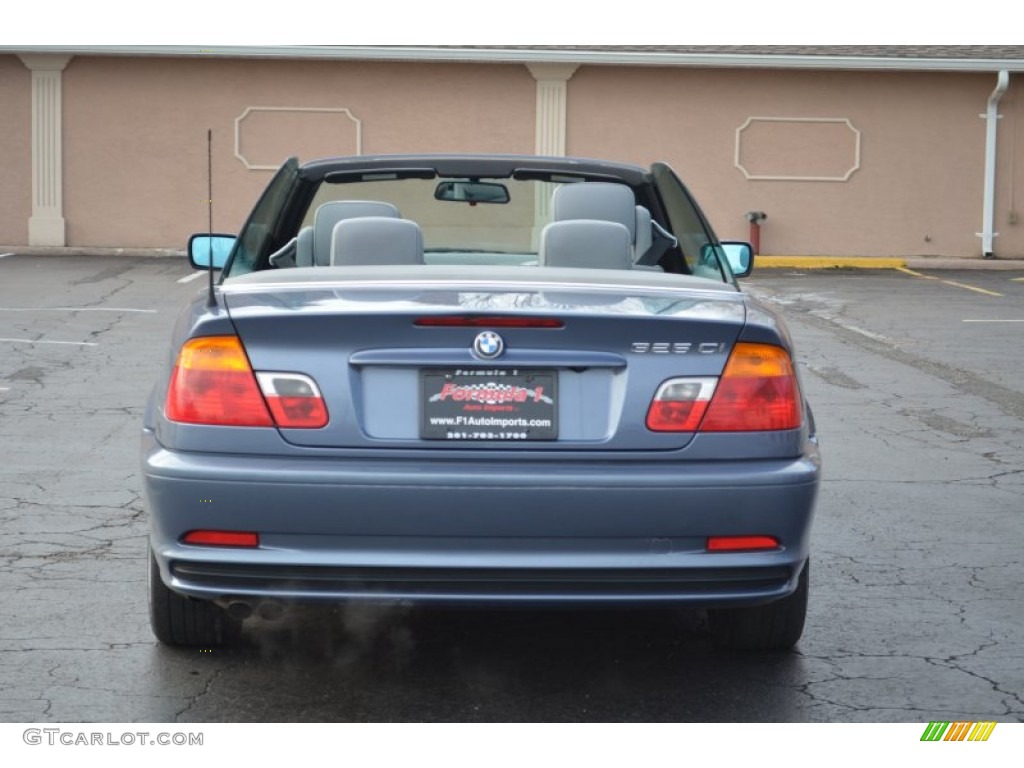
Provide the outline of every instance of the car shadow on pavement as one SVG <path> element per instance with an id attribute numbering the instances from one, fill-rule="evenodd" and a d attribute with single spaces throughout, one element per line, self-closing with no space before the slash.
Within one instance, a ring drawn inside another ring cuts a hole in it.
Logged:
<path id="1" fill-rule="evenodd" d="M 188 719 L 234 721 L 288 719 L 310 721 L 779 721 L 807 719 L 800 708 L 808 702 L 799 691 L 804 675 L 799 654 L 744 654 L 721 651 L 711 645 L 698 612 L 654 610 L 463 610 L 365 606 L 338 608 L 292 608 L 280 622 L 248 621 L 240 648 L 219 655 L 234 669 L 219 677 L 187 715 Z"/>

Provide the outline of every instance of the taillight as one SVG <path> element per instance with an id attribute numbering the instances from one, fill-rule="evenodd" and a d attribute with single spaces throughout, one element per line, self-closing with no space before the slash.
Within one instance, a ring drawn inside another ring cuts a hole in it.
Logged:
<path id="1" fill-rule="evenodd" d="M 788 353 L 782 348 L 766 344 L 738 343 L 734 347 L 700 428 L 701 432 L 761 431 L 797 429 L 802 423 L 802 404 L 794 371 Z"/>
<path id="2" fill-rule="evenodd" d="M 696 430 L 704 416 L 709 402 L 714 392 L 717 378 L 677 378 L 665 382 L 660 386 L 651 403 L 647 414 L 646 426 L 653 431 L 688 432 Z"/>
<path id="3" fill-rule="evenodd" d="M 169 420 L 188 423 L 239 426 L 273 426 L 273 422 L 259 389 L 241 341 L 236 336 L 218 336 L 189 339 L 182 347 L 168 389 L 165 412 Z"/>
<path id="4" fill-rule="evenodd" d="M 321 428 L 329 422 L 325 403 L 317 386 L 311 378 L 300 374 L 286 373 L 258 372 L 256 376 L 274 420 L 279 427 L 288 428 Z"/>
<path id="5" fill-rule="evenodd" d="M 310 377 L 296 373 L 253 372 L 240 338 L 233 336 L 191 338 L 181 349 L 168 389 L 165 412 L 169 420 L 187 423 L 232 426 L 299 428 L 321 428 L 328 423 L 327 409 L 319 389 Z"/>
<path id="6" fill-rule="evenodd" d="M 646 424 L 649 430 L 664 432 L 717 432 L 785 430 L 798 428 L 802 421 L 802 403 L 789 354 L 782 348 L 766 344 L 738 343 L 734 347 L 721 377 L 685 377 L 669 379 L 659 387 L 648 409 Z"/>

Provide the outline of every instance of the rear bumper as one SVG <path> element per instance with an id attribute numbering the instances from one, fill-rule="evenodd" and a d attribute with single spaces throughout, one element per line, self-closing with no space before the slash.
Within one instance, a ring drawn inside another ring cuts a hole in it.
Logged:
<path id="1" fill-rule="evenodd" d="M 146 436 L 143 453 L 144 484 L 151 521 L 151 543 L 165 583 L 177 592 L 205 599 L 264 598 L 301 601 L 361 599 L 448 603 L 555 603 L 670 604 L 704 606 L 756 604 L 791 594 L 808 554 L 808 541 L 820 471 L 816 454 L 788 460 L 730 462 L 552 461 L 471 461 L 245 457 L 168 451 Z M 261 536 L 259 549 L 182 546 L 180 536 L 192 529 L 256 531 Z M 710 553 L 704 549 L 708 535 L 775 535 L 782 547 L 768 552 Z"/>

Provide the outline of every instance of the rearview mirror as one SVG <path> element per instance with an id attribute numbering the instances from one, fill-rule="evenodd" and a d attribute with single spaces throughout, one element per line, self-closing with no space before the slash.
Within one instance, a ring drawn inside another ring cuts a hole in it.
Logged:
<path id="1" fill-rule="evenodd" d="M 214 269 L 222 269 L 226 263 L 236 241 L 236 236 L 221 234 L 197 234 L 190 237 L 188 248 L 189 259 L 193 267 L 199 269 L 208 269 L 212 265 Z"/>
<path id="2" fill-rule="evenodd" d="M 473 181 L 443 181 L 438 184 L 435 190 L 434 199 L 441 201 L 464 202 L 472 204 L 481 203 L 504 204 L 509 202 L 510 198 L 508 189 L 504 184 Z"/>

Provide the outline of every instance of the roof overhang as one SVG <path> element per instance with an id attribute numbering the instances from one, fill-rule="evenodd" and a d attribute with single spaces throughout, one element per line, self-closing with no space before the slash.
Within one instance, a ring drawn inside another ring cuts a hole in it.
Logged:
<path id="1" fill-rule="evenodd" d="M 602 65 L 776 69 L 942 71 L 947 72 L 1024 72 L 1024 59 L 931 56 L 927 57 L 817 54 L 807 55 L 751 53 L 720 53 L 668 51 L 645 51 L 627 48 L 611 49 L 560 48 L 556 46 L 535 47 L 381 46 L 217 46 L 131 45 L 87 46 L 0 46 L 0 53 L 27 54 L 54 54 L 80 56 L 133 56 L 316 60 L 340 60 L 467 63 L 562 63 Z"/>

